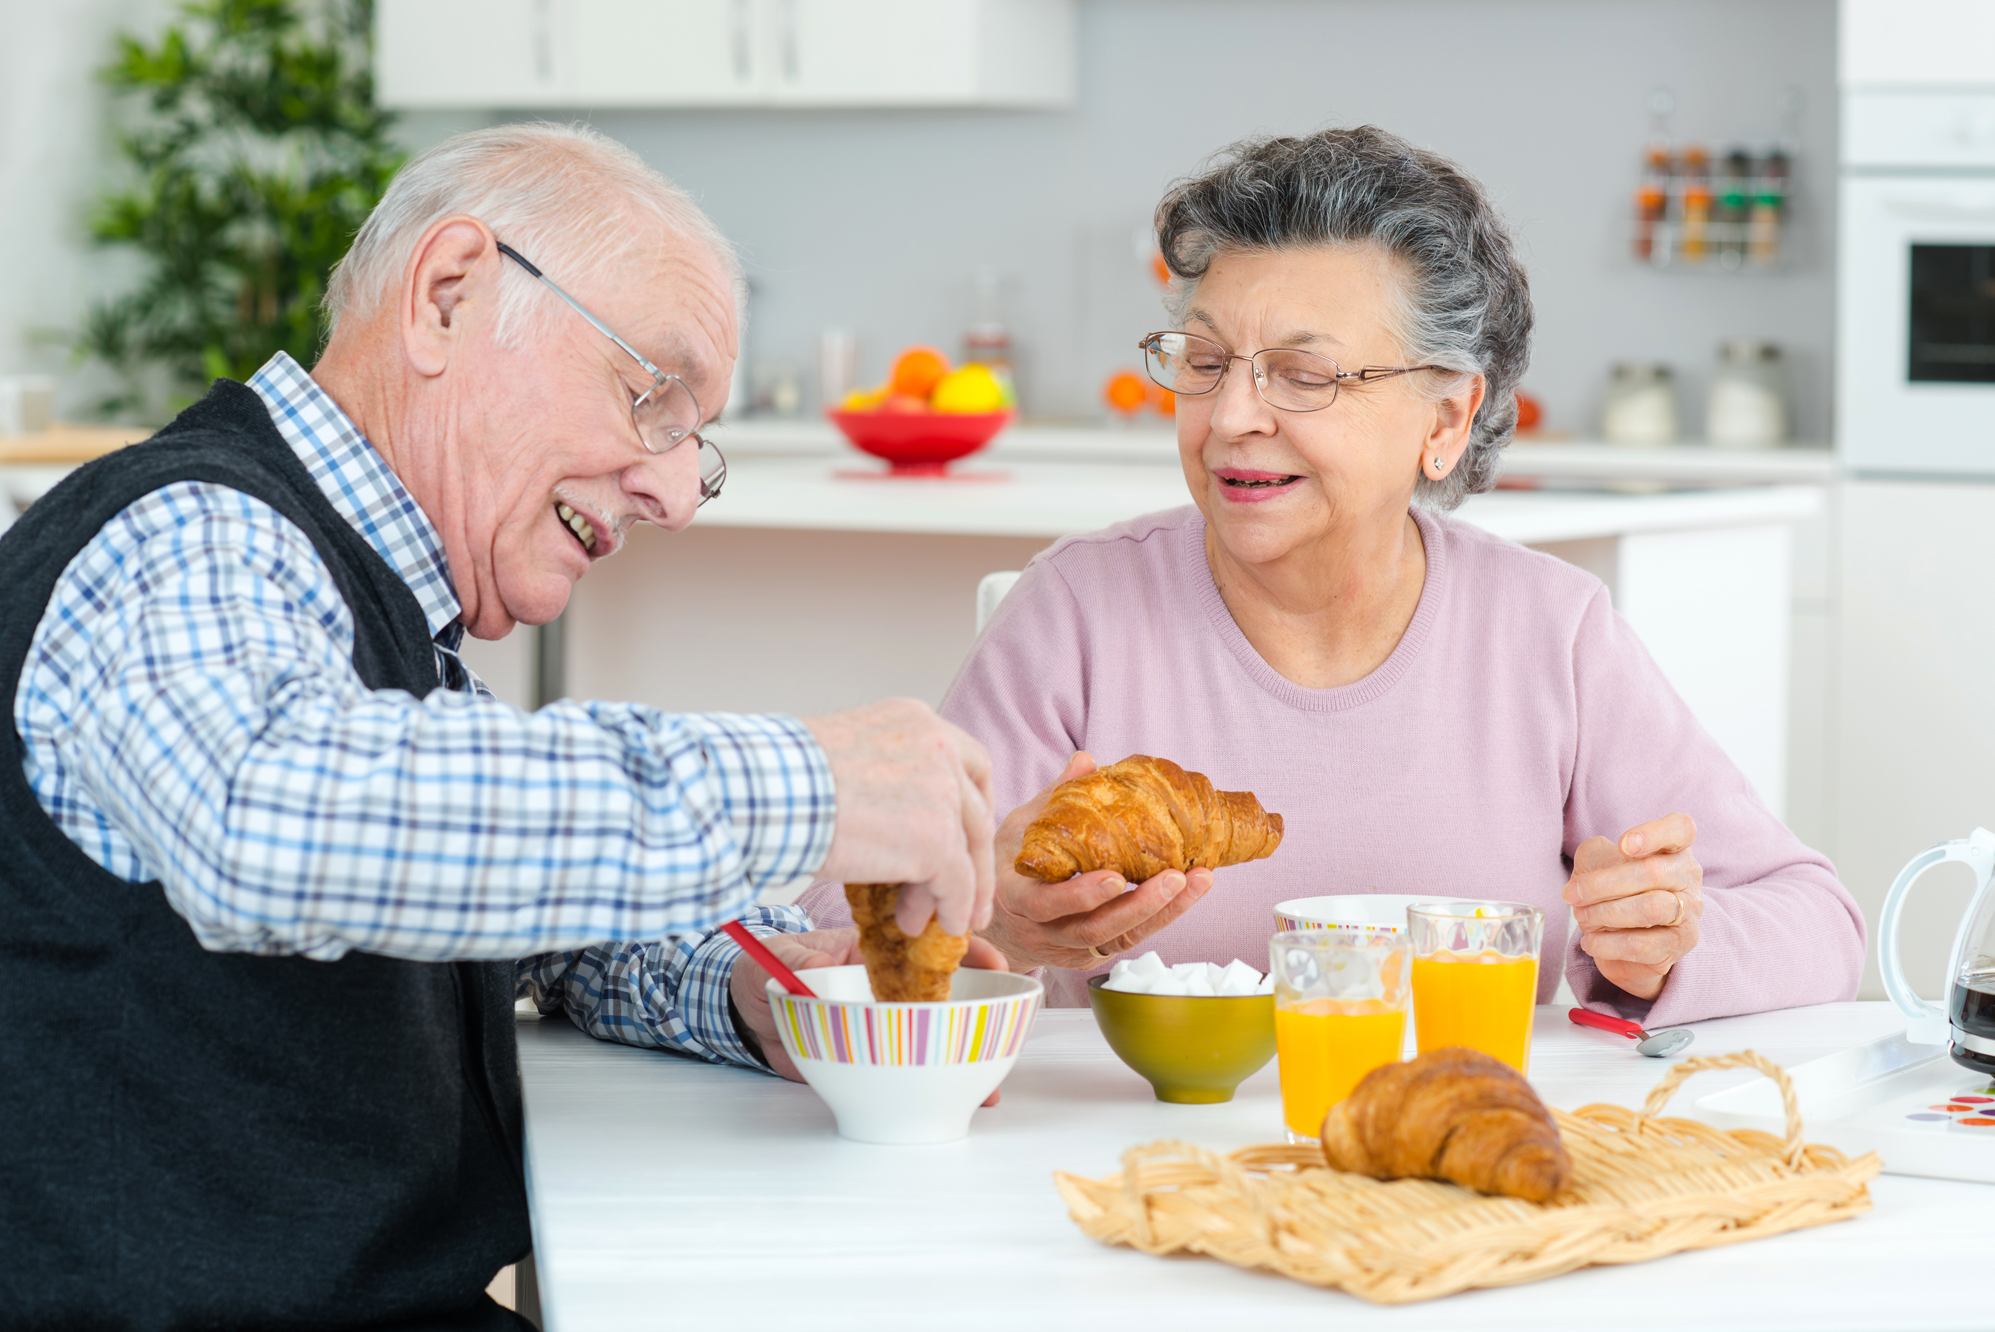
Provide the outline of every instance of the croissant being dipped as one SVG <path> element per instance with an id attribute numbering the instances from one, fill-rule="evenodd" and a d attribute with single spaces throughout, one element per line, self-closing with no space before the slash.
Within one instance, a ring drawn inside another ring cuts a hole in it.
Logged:
<path id="1" fill-rule="evenodd" d="M 900 929 L 895 917 L 901 884 L 847 884 L 844 889 L 860 934 L 860 946 L 875 1001 L 941 1002 L 950 999 L 951 979 L 968 947 L 968 936 L 947 935 L 933 916 L 920 934 L 911 938 Z"/>
<path id="2" fill-rule="evenodd" d="M 1449 1046 L 1407 1062 L 1383 1065 L 1364 1076 L 1350 1096 L 1332 1107 L 1325 1118 L 1320 1136 L 1326 1161 L 1333 1168 L 1383 1179 L 1415 1177 L 1447 1180 L 1481 1192 L 1544 1202 L 1559 1192 L 1571 1176 L 1571 1163 L 1554 1121 L 1527 1081 L 1508 1065 L 1476 1050 Z"/>
<path id="3" fill-rule="evenodd" d="M 1218 792 L 1204 774 L 1189 772 L 1168 759 L 1134 755 L 1055 788 L 1040 816 L 1026 829 L 1015 867 L 1019 873 L 1044 882 L 1058 882 L 1096 869 L 1114 869 L 1132 883 L 1142 882 L 1166 869 L 1216 868 L 1267 857 L 1279 846 L 1283 831 L 1282 816 L 1265 811 L 1251 792 Z"/>

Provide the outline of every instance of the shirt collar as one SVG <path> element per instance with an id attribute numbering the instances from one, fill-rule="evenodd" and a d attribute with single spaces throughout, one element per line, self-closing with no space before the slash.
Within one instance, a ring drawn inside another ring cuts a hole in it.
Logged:
<path id="1" fill-rule="evenodd" d="M 340 516 L 367 540 L 417 597 L 433 637 L 457 620 L 462 611 L 436 529 L 391 468 L 340 407 L 287 352 L 278 351 L 247 383 L 263 400 L 275 425 Z"/>

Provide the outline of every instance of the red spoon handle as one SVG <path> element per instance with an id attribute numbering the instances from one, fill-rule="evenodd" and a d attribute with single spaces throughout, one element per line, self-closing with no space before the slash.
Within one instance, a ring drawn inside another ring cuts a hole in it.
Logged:
<path id="1" fill-rule="evenodd" d="M 1632 1039 L 1641 1039 L 1644 1030 L 1636 1023 L 1577 1007 L 1569 1010 L 1569 1018 L 1574 1024 L 1592 1027 L 1622 1035 Z"/>
<path id="2" fill-rule="evenodd" d="M 723 931 L 793 995 L 816 998 L 814 992 L 772 953 L 757 937 L 738 921 L 730 921 L 723 926 Z"/>

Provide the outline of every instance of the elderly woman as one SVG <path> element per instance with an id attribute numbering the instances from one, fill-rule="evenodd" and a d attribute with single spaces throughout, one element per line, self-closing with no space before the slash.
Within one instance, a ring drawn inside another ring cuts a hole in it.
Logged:
<path id="1" fill-rule="evenodd" d="M 1152 377 L 1177 393 L 1177 440 L 1191 505 L 1061 542 L 1036 558 L 987 627 L 941 709 L 991 749 L 1000 809 L 1018 806 L 1000 831 L 998 910 L 987 936 L 1017 968 L 1044 968 L 1052 1004 L 1085 1004 L 1084 980 L 1129 948 L 1155 947 L 1167 961 L 1264 959 L 1273 903 L 1292 896 L 1380 892 L 1489 897 L 1533 903 L 1546 911 L 1542 1003 L 1565 973 L 1581 1002 L 1662 1024 L 1854 996 L 1863 959 L 1863 918 L 1828 863 L 1784 827 L 1688 711 L 1592 575 L 1442 515 L 1491 485 L 1513 426 L 1533 318 L 1527 284 L 1507 233 L 1479 185 L 1452 164 L 1373 127 L 1243 143 L 1171 190 L 1156 212 L 1179 327 L 1142 340 Z M 1021 879 L 1007 865 L 1049 784 L 1134 752 L 1164 755 L 1284 814 L 1287 836 L 1274 858 L 1219 871 L 1165 872 L 1132 889 L 1106 870 L 1052 886 Z M 802 901 L 822 925 L 846 920 L 835 893 L 819 886 Z"/>

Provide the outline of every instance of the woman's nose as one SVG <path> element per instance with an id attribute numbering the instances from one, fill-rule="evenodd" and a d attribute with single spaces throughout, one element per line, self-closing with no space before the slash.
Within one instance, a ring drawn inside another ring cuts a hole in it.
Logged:
<path id="1" fill-rule="evenodd" d="M 1274 433 L 1273 410 L 1258 391 L 1253 364 L 1246 357 L 1232 361 L 1213 394 L 1214 400 L 1211 422 L 1212 431 L 1225 439 L 1258 433 Z"/>

